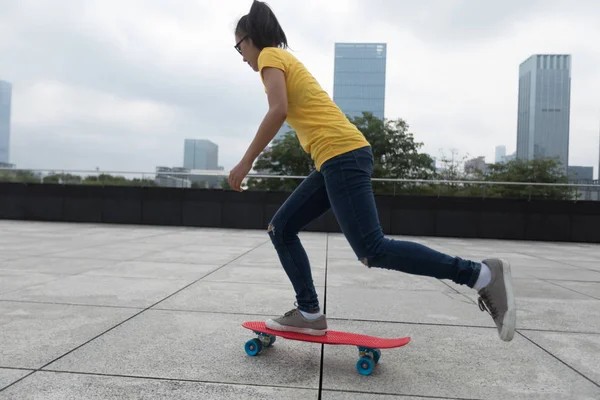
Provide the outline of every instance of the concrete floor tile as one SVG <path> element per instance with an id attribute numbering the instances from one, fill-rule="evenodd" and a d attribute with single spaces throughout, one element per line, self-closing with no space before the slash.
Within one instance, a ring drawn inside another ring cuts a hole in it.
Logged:
<path id="1" fill-rule="evenodd" d="M 360 393 L 349 391 L 337 391 L 323 390 L 321 399 L 324 400 L 431 400 L 432 398 L 419 397 L 411 396 L 387 394 Z M 436 397 L 435 400 L 453 400 L 449 399 L 440 397 Z"/>
<path id="2" fill-rule="evenodd" d="M 39 368 L 139 312 L 142 308 L 172 294 L 211 271 L 221 269 L 66 356 L 52 366 L 82 372 L 48 371 L 33 374 L 0 394 L 20 399 L 127 398 L 143 392 L 147 398 L 197 398 L 200 392 L 207 398 L 318 398 L 321 345 L 283 340 L 257 357 L 246 356 L 242 345 L 255 335 L 241 327 L 242 321 L 277 316 L 294 307 L 295 295 L 266 231 L 181 227 L 165 227 L 11 221 L 0 221 L 0 299 L 8 298 L 1 286 L 17 288 L 9 295 L 29 297 L 31 302 L 0 301 L 0 367 Z M 453 398 L 473 399 L 599 399 L 598 387 L 584 377 L 598 381 L 597 357 L 600 333 L 600 280 L 600 243 L 557 243 L 400 236 L 388 237 L 417 242 L 448 254 L 477 259 L 487 256 L 501 256 L 511 261 L 517 299 L 517 334 L 511 343 L 501 342 L 490 316 L 477 308 L 475 291 L 449 282 L 382 269 L 367 269 L 357 259 L 343 234 L 301 232 L 300 236 L 311 261 L 320 301 L 324 304 L 325 275 L 327 271 L 327 312 L 330 328 L 384 336 L 412 336 L 413 342 L 400 349 L 384 350 L 382 362 L 371 377 L 361 377 L 356 371 L 357 350 L 347 346 L 325 346 L 324 399 L 393 399 Z M 108 307 L 39 304 L 35 301 L 102 303 Z M 115 308 L 114 304 L 136 305 L 130 308 Z M 123 376 L 85 375 L 89 372 Z M 274 389 L 269 386 L 287 386 L 295 389 Z M 0 383 L 7 373 L 0 368 Z M 207 383 L 184 382 L 180 378 Z"/>
<path id="3" fill-rule="evenodd" d="M 596 271 L 600 272 L 600 262 L 598 261 L 567 261 L 565 262 L 569 265 L 582 268 L 584 269 Z"/>
<path id="4" fill-rule="evenodd" d="M 245 342 L 257 336 L 240 325 L 247 320 L 256 320 L 257 317 L 246 316 L 151 310 L 142 314 L 47 367 L 48 370 L 127 375 L 175 379 L 189 379 L 210 382 L 300 387 L 311 389 L 318 389 L 320 369 L 320 344 L 297 342 L 279 338 L 275 344 L 255 357 L 248 356 L 244 349 Z"/>
<path id="5" fill-rule="evenodd" d="M 165 310 L 180 310 L 230 313 L 253 314 L 279 316 L 293 308 L 296 300 L 295 293 L 291 284 L 286 285 L 280 284 L 260 284 L 217 282 L 206 281 L 202 280 L 161 303 L 156 306 L 157 309 Z M 315 287 L 322 305 L 324 297 L 324 287 Z"/>
<path id="6" fill-rule="evenodd" d="M 566 281 L 570 280 L 592 282 L 600 282 L 600 272 L 596 271 L 582 269 L 578 268 L 574 269 L 567 268 L 559 269 L 552 269 L 546 268 L 533 267 L 522 270 L 528 276 L 540 279 L 553 280 L 562 280 Z"/>
<path id="7" fill-rule="evenodd" d="M 451 398 L 482 399 L 593 399 L 600 395 L 600 388 L 587 380 L 518 334 L 510 343 L 502 342 L 493 329 L 440 326 L 426 326 L 378 323 L 345 322 L 338 327 L 344 330 L 386 337 L 411 336 L 411 343 L 401 348 L 382 350 L 382 359 L 371 376 L 359 376 L 355 365 L 358 359 L 358 352 L 353 346 L 325 346 L 323 377 L 323 390 L 350 390 L 368 393 L 374 392 L 413 396 L 431 396 Z"/>
<path id="8" fill-rule="evenodd" d="M 344 249 L 345 250 L 330 249 L 327 254 L 328 259 L 331 260 L 347 260 L 356 262 L 360 262 L 355 254 L 352 250 L 348 250 Z"/>
<path id="9" fill-rule="evenodd" d="M 434 278 L 414 275 L 397 271 L 378 268 L 368 268 L 358 261 L 354 262 L 345 260 L 329 260 L 327 270 L 327 283 L 329 287 L 343 287 L 404 290 L 423 291 L 437 291 L 442 292 L 453 291 L 450 288 L 439 280 Z"/>
<path id="10" fill-rule="evenodd" d="M 550 283 L 564 287 L 595 298 L 600 300 L 600 282 L 586 282 L 566 281 L 562 281 L 554 280 Z"/>
<path id="11" fill-rule="evenodd" d="M 116 264 L 116 261 L 109 260 L 82 258 L 84 259 L 74 258 L 68 258 L 57 256 L 44 257 L 40 256 L 36 257 L 25 257 L 9 260 L 11 261 L 0 261 L 0 270 L 8 270 L 24 272 L 50 273 L 57 274 L 76 274 L 100 268 L 108 267 Z"/>
<path id="12" fill-rule="evenodd" d="M 282 266 L 278 264 L 267 266 L 247 266 L 230 264 L 207 277 L 206 281 L 249 283 L 262 284 L 260 283 L 276 284 L 291 285 L 290 281 Z M 325 270 L 322 268 L 311 268 L 314 284 L 317 286 L 325 286 Z"/>
<path id="13" fill-rule="evenodd" d="M 169 263 L 205 264 L 215 265 L 216 264 L 222 265 L 230 262 L 241 256 L 244 252 L 238 252 L 231 254 L 226 253 L 198 252 L 190 252 L 183 249 L 173 249 L 149 254 L 136 258 L 136 261 L 145 261 Z"/>
<path id="14" fill-rule="evenodd" d="M 46 273 L 24 272 L 9 270 L 0 270 L 0 295 L 7 294 L 21 289 L 40 284 L 53 281 L 58 279 L 62 279 L 66 276 Z"/>
<path id="15" fill-rule="evenodd" d="M 106 260 L 116 260 L 120 261 L 131 260 L 147 255 L 155 253 L 158 250 L 147 248 L 129 248 L 126 246 L 120 245 L 122 246 L 98 246 L 73 250 L 57 252 L 52 254 L 65 258 L 84 258 Z"/>
<path id="16" fill-rule="evenodd" d="M 138 312 L 136 309 L 127 309 L 61 305 L 8 302 L 0 302 L 0 365 L 7 367 L 35 369 L 67 352 Z"/>
<path id="17" fill-rule="evenodd" d="M 327 314 L 329 318 L 353 319 L 380 321 L 441 324 L 480 326 L 494 326 L 493 319 L 486 313 L 481 312 L 477 305 L 461 294 L 449 292 L 448 293 L 428 291 L 408 291 L 384 289 L 364 289 L 328 286 L 327 291 Z"/>
<path id="18" fill-rule="evenodd" d="M 166 263 L 142 261 L 127 261 L 114 264 L 108 267 L 96 269 L 82 274 L 82 276 L 106 276 L 136 278 L 168 279 L 177 280 L 187 280 L 192 281 L 198 279 L 220 267 L 219 265 L 200 265 L 188 264 Z"/>
<path id="19" fill-rule="evenodd" d="M 215 244 L 207 245 L 203 243 L 195 243 L 176 247 L 176 250 L 192 253 L 200 253 L 219 254 L 233 256 L 239 256 L 245 253 L 251 254 L 256 252 L 256 246 L 252 246 L 235 243 L 229 245 L 224 243 L 222 238 L 220 244 Z"/>
<path id="20" fill-rule="evenodd" d="M 96 276 L 74 275 L 76 276 L 64 276 L 60 279 L 0 295 L 0 300 L 10 300 L 87 305 L 134 307 L 145 308 L 182 288 L 193 280 L 168 280 Z"/>
<path id="21" fill-rule="evenodd" d="M 228 266 L 242 266 L 257 267 L 282 268 L 282 265 L 277 255 L 267 256 L 261 256 L 253 254 L 248 254 L 237 259 L 228 264 Z M 314 257 L 309 255 L 309 262 L 312 270 L 320 269 L 325 270 L 327 262 L 325 257 Z"/>
<path id="22" fill-rule="evenodd" d="M 588 300 L 536 299 L 522 298 L 517 300 L 517 328 L 526 329 L 554 330 L 561 331 L 587 333 L 596 333 L 600 334 L 600 301 L 594 299 Z"/>
<path id="23" fill-rule="evenodd" d="M 600 386 L 600 335 L 567 333 L 544 332 L 532 331 L 524 331 L 522 334 L 544 349 Z"/>
<path id="24" fill-rule="evenodd" d="M 222 400 L 236 399 L 244 400 L 288 399 L 293 400 L 317 399 L 319 393 L 315 390 L 252 386 L 244 385 L 234 385 L 180 381 L 92 375 L 85 375 L 49 372 L 39 372 L 0 394 L 5 400 L 20 400 L 24 398 L 34 400 L 82 400 L 162 399 L 193 400 L 199 399 Z"/>
<path id="25" fill-rule="evenodd" d="M 31 373 L 31 371 L 27 370 L 14 369 L 0 368 L 0 390 L 21 378 Z M 4 395 L 0 392 L 0 399 Z"/>
<path id="26" fill-rule="evenodd" d="M 554 299 L 560 299 L 569 300 L 576 299 L 589 300 L 590 297 L 567 288 L 556 285 L 550 282 L 534 278 L 513 278 L 513 288 L 516 299 L 525 298 Z M 462 293 L 473 295 L 473 290 L 466 287 L 449 282 L 448 284 L 454 289 Z"/>

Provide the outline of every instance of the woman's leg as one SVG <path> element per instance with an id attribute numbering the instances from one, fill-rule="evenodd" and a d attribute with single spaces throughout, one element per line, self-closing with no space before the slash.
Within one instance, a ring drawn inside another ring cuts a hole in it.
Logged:
<path id="1" fill-rule="evenodd" d="M 503 340 L 511 340 L 514 329 L 514 299 L 512 292 L 509 265 L 499 260 L 484 260 L 485 264 L 447 255 L 417 243 L 396 240 L 385 238 L 380 225 L 371 183 L 371 176 L 373 165 L 373 157 L 369 146 L 339 156 L 325 162 L 321 168 L 332 209 L 344 234 L 360 261 L 369 267 L 377 267 L 401 271 L 407 273 L 451 280 L 456 283 L 479 289 L 481 297 L 480 307 L 486 306 L 497 325 Z"/>
<path id="2" fill-rule="evenodd" d="M 269 225 L 269 234 L 283 267 L 295 290 L 298 308 L 287 313 L 283 317 L 273 320 L 267 320 L 267 326 L 271 329 L 292 331 L 318 335 L 325 334 L 327 326 L 325 318 L 321 317 L 318 297 L 314 285 L 308 257 L 298 235 L 300 230 L 330 209 L 330 205 L 325 186 L 323 175 L 316 171 L 307 177 L 289 197 L 275 215 Z M 315 314 L 313 318 L 308 314 Z"/>

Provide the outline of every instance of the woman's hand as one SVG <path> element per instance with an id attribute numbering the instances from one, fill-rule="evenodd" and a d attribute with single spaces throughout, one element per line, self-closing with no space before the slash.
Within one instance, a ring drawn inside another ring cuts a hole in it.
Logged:
<path id="1" fill-rule="evenodd" d="M 229 180 L 229 185 L 233 190 L 241 192 L 241 184 L 243 180 L 248 174 L 252 167 L 252 163 L 242 160 L 230 171 Z"/>

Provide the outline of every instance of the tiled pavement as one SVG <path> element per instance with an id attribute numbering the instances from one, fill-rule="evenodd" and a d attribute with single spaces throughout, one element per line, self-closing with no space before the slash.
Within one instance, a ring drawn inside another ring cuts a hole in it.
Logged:
<path id="1" fill-rule="evenodd" d="M 366 267 L 358 262 L 341 234 L 302 233 L 301 237 L 312 262 L 315 281 L 332 328 L 389 337 L 412 336 L 409 346 L 383 351 L 382 360 L 371 376 L 363 377 L 356 372 L 357 350 L 350 346 L 325 346 L 282 339 L 257 357 L 246 356 L 243 345 L 253 334 L 240 326 L 242 322 L 281 314 L 293 307 L 294 295 L 266 232 L 256 231 L 0 221 L 0 399 L 329 399 L 546 399 L 600 399 L 600 245 L 430 238 L 409 238 L 450 254 L 478 260 L 488 256 L 503 256 L 512 262 L 518 306 L 518 333 L 510 344 L 500 341 L 490 318 L 476 306 L 474 291 L 449 282 Z"/>

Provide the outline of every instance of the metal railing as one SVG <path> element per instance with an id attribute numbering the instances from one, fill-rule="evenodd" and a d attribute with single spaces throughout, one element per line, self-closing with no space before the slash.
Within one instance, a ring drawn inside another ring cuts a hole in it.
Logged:
<path id="1" fill-rule="evenodd" d="M 19 181 L 19 175 L 28 174 L 29 178 L 36 177 L 40 183 L 48 182 L 48 177 L 58 177 L 77 176 L 81 177 L 81 182 L 64 180 L 57 183 L 70 184 L 78 183 L 85 184 L 90 182 L 82 182 L 85 178 L 102 176 L 121 177 L 132 182 L 137 179 L 142 187 L 146 181 L 167 180 L 171 177 L 183 186 L 170 186 L 174 187 L 194 187 L 189 185 L 183 185 L 184 181 L 197 181 L 204 177 L 227 178 L 230 171 L 220 170 L 214 170 L 158 171 L 152 172 L 142 171 L 96 170 L 42 169 L 28 169 L 6 168 L 0 167 L 0 181 Z M 554 188 L 573 189 L 574 193 L 593 194 L 592 200 L 600 200 L 600 185 L 598 180 L 584 183 L 555 183 L 465 180 L 421 179 L 386 178 L 372 178 L 372 182 L 393 183 L 395 195 L 397 186 L 401 189 L 407 185 L 449 187 L 463 187 L 480 186 L 483 191 L 481 196 L 486 197 L 487 189 L 494 186 L 517 187 L 538 188 Z M 298 180 L 305 179 L 307 176 L 295 175 L 278 175 L 253 172 L 246 177 L 245 182 L 251 179 L 291 179 Z M 13 175 L 15 179 L 7 179 Z M 164 186 L 155 184 L 152 186 Z"/>

